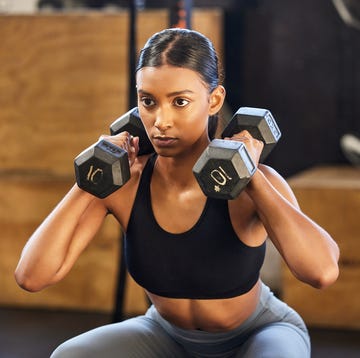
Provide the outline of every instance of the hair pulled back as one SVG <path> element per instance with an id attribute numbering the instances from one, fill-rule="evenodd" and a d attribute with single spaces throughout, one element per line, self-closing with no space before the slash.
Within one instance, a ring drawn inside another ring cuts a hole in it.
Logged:
<path id="1" fill-rule="evenodd" d="M 164 65 L 170 65 L 184 68 L 192 70 L 198 73 L 201 78 L 208 87 L 210 94 L 222 81 L 222 74 L 219 68 L 219 63 L 217 54 L 210 40 L 199 32 L 187 29 L 171 28 L 155 33 L 147 42 L 141 51 L 136 69 L 136 72 L 145 67 L 158 67 Z M 210 139 L 214 138 L 218 122 L 218 114 L 209 117 L 208 130 Z"/>

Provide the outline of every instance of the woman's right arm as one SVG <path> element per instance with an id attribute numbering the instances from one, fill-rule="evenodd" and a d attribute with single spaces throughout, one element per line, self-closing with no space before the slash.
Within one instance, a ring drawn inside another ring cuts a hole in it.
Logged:
<path id="1" fill-rule="evenodd" d="M 38 291 L 61 280 L 70 270 L 79 256 L 93 238 L 100 228 L 108 212 L 108 205 L 111 200 L 101 200 L 82 190 L 75 184 L 62 200 L 36 230 L 25 245 L 15 272 L 15 279 L 22 288 L 29 291 Z M 118 210 L 118 220 L 125 214 L 126 210 L 121 210 L 122 206 L 128 207 L 128 193 L 133 191 L 133 198 L 136 182 L 133 168 L 139 149 L 139 137 L 133 137 L 127 132 L 122 132 L 114 136 L 102 135 L 99 139 L 105 139 L 119 146 L 128 152 L 131 171 L 131 178 L 127 184 L 113 196 Z"/>
<path id="2" fill-rule="evenodd" d="M 107 210 L 102 201 L 80 189 L 77 185 L 74 185 L 62 200 L 36 230 L 25 245 L 15 272 L 15 278 L 18 284 L 27 291 L 38 291 L 61 280 L 70 270 L 81 253 L 96 234 L 103 222 L 107 214 Z"/>

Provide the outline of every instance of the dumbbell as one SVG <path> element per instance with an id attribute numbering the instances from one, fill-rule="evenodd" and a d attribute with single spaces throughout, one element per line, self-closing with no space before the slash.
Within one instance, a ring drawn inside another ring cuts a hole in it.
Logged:
<path id="1" fill-rule="evenodd" d="M 139 137 L 139 149 L 138 156 L 151 153 L 155 151 L 148 137 L 140 117 L 137 106 L 135 107 L 114 121 L 110 126 L 110 134 L 115 135 L 121 132 L 126 131 L 130 133 L 133 137 Z"/>
<path id="2" fill-rule="evenodd" d="M 248 152 L 244 143 L 237 141 L 218 139 L 213 139 L 194 165 L 193 172 L 201 188 L 205 195 L 213 198 L 229 200 L 235 199 L 246 186 L 251 179 L 257 169 Z M 240 132 L 246 130 L 256 139 L 263 141 L 264 147 L 260 159 L 261 162 L 265 160 L 276 144 L 281 137 L 281 133 L 270 111 L 266 109 L 247 107 L 241 107 L 234 115 L 222 133 L 222 138 L 231 137 L 235 134 Z"/>
<path id="3" fill-rule="evenodd" d="M 128 155 L 126 151 L 120 147 L 106 140 L 101 140 L 86 149 L 75 158 L 74 162 L 76 182 L 80 188 L 100 198 L 104 198 L 120 188 L 130 179 L 130 171 Z M 110 134 L 115 135 L 123 131 L 128 131 L 131 135 L 139 137 L 139 156 L 153 152 L 154 150 L 141 121 L 137 107 L 135 107 L 114 121 L 110 126 Z"/>

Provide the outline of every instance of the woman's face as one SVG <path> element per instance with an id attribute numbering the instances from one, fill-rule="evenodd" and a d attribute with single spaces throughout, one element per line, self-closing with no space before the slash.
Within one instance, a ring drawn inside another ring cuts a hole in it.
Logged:
<path id="1" fill-rule="evenodd" d="M 220 108 L 214 105 L 214 99 L 217 99 L 216 90 L 210 94 L 208 88 L 197 72 L 184 68 L 167 65 L 159 67 L 145 67 L 138 71 L 136 76 L 139 113 L 151 141 L 158 154 L 166 156 L 172 156 L 194 148 L 194 145 L 208 140 L 207 128 L 208 116 L 217 113 Z"/>

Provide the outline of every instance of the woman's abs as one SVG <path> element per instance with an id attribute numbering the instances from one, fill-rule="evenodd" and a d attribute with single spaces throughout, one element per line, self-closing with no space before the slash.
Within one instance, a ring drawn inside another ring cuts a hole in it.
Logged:
<path id="1" fill-rule="evenodd" d="M 223 299 L 208 299 L 204 300 L 188 299 L 176 299 L 163 297 L 147 292 L 150 299 L 162 317 L 171 323 L 183 329 L 200 330 L 211 332 L 223 332 L 231 330 L 239 326 L 255 311 L 260 295 L 261 285 L 259 280 L 250 291 L 245 294 L 236 297 Z"/>

